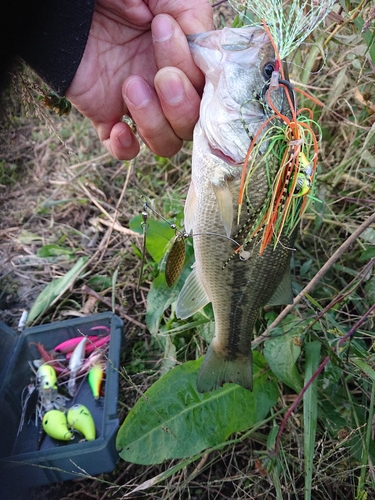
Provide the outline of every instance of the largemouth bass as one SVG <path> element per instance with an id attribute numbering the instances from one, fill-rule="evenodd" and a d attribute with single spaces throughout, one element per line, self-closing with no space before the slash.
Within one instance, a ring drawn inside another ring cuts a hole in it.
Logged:
<path id="1" fill-rule="evenodd" d="M 276 158 L 263 161 L 263 154 L 269 146 L 270 140 L 265 138 L 257 153 L 256 166 L 247 187 L 244 205 L 238 220 L 238 196 L 242 168 L 251 140 L 272 114 L 266 100 L 270 79 L 275 67 L 275 54 L 267 33 L 262 28 L 246 27 L 208 32 L 187 37 L 195 61 L 207 77 L 200 110 L 200 118 L 194 130 L 192 168 L 192 179 L 185 206 L 185 230 L 193 235 L 195 258 L 194 268 L 186 281 L 177 301 L 177 317 L 187 318 L 208 303 L 212 303 L 215 320 L 215 333 L 198 375 L 197 388 L 200 392 L 211 391 L 226 382 L 234 382 L 252 391 L 252 358 L 251 347 L 252 333 L 259 309 L 267 304 L 276 305 L 290 303 L 292 299 L 290 260 L 293 237 L 282 234 L 277 243 L 273 242 L 259 255 L 260 233 L 249 239 L 252 228 L 269 196 L 274 177 L 279 166 Z M 284 91 L 281 87 L 272 93 L 273 104 L 286 115 L 290 111 Z M 271 125 L 266 124 L 262 136 Z M 236 250 L 242 246 L 241 253 Z"/>

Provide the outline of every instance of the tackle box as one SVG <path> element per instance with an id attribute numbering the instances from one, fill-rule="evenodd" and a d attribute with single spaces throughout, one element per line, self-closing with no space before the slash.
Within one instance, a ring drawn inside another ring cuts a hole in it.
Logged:
<path id="1" fill-rule="evenodd" d="M 23 498 L 27 490 L 34 487 L 89 476 L 93 476 L 113 470 L 119 457 L 114 444 L 119 423 L 117 415 L 119 357 L 124 342 L 122 319 L 111 313 L 102 313 L 95 315 L 28 328 L 19 334 L 0 321 L 0 500 L 10 500 Z M 22 431 L 18 434 L 22 410 L 21 402 L 28 385 L 32 383 L 33 373 L 28 362 L 40 358 L 35 343 L 41 343 L 49 351 L 61 342 L 81 335 L 95 335 L 108 333 L 90 329 L 96 326 L 108 327 L 110 331 L 110 340 L 107 358 L 104 388 L 104 395 L 95 401 L 86 378 L 81 382 L 77 381 L 77 393 L 74 398 L 66 403 L 67 408 L 78 403 L 85 405 L 91 412 L 96 425 L 96 439 L 92 441 L 82 441 L 82 437 L 69 442 L 57 441 L 46 435 L 38 448 L 39 430 L 34 417 L 25 422 Z"/>

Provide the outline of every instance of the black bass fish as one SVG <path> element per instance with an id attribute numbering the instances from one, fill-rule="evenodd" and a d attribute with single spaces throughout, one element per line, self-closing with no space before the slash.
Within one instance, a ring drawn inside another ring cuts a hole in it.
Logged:
<path id="1" fill-rule="evenodd" d="M 251 347 L 252 333 L 259 309 L 267 304 L 276 305 L 291 303 L 293 299 L 290 274 L 290 260 L 293 237 L 284 234 L 267 246 L 260 256 L 259 250 L 261 230 L 249 238 L 267 200 L 271 195 L 273 180 L 279 167 L 276 157 L 264 161 L 263 155 L 269 147 L 270 139 L 261 139 L 272 124 L 265 123 L 273 113 L 266 99 L 275 65 L 275 53 L 267 34 L 263 29 L 255 27 L 226 29 L 188 36 L 189 44 L 195 61 L 207 78 L 201 104 L 200 118 L 194 130 L 192 168 L 192 179 L 185 206 L 185 230 L 193 235 L 195 258 L 194 268 L 185 283 L 177 301 L 177 316 L 183 319 L 190 316 L 208 303 L 212 303 L 215 320 L 215 334 L 198 374 L 197 389 L 201 392 L 213 390 L 226 382 L 234 382 L 252 391 L 252 356 Z M 238 196 L 243 164 L 251 141 L 262 125 L 264 129 L 260 135 L 256 163 L 246 189 L 244 205 L 238 216 Z M 283 88 L 272 91 L 272 103 L 285 115 L 291 111 Z"/>

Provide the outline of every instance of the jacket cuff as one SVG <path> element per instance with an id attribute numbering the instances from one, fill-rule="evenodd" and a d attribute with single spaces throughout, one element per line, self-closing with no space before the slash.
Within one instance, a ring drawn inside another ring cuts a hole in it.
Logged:
<path id="1" fill-rule="evenodd" d="M 43 0 L 38 2 L 38 18 L 34 19 L 27 38 L 19 48 L 19 54 L 57 94 L 64 95 L 71 83 L 81 61 L 86 45 L 90 29 L 95 4 L 95 0 Z"/>

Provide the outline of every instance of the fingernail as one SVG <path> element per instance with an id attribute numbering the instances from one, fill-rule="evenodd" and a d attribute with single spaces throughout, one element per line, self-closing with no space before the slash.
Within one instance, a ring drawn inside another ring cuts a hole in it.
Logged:
<path id="1" fill-rule="evenodd" d="M 179 76 L 170 72 L 169 76 L 158 82 L 158 90 L 161 94 L 163 98 L 168 104 L 173 105 L 177 105 L 183 100 L 185 96 L 185 92 L 183 84 Z"/>
<path id="2" fill-rule="evenodd" d="M 149 104 L 151 97 L 151 90 L 148 84 L 143 80 L 139 78 L 133 78 L 125 85 L 125 93 L 126 97 L 134 106 L 142 108 Z"/>
<path id="3" fill-rule="evenodd" d="M 167 16 L 162 15 L 158 15 L 154 20 L 152 27 L 152 35 L 153 39 L 157 42 L 164 42 L 171 38 L 173 33 L 173 27 L 170 21 Z"/>
<path id="4" fill-rule="evenodd" d="M 132 146 L 133 142 L 133 138 L 129 130 L 125 130 L 119 134 L 118 139 L 122 145 L 123 147 L 128 148 Z"/>

